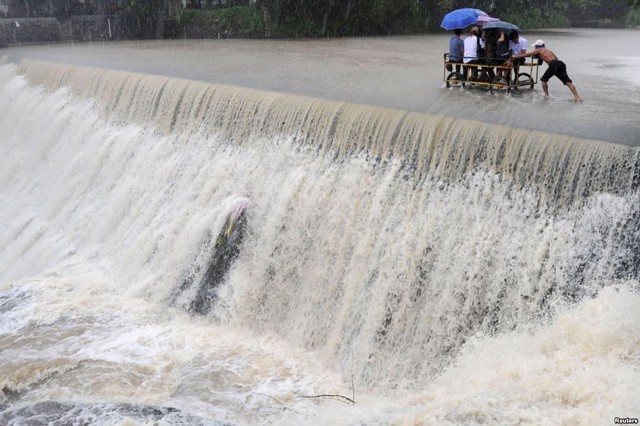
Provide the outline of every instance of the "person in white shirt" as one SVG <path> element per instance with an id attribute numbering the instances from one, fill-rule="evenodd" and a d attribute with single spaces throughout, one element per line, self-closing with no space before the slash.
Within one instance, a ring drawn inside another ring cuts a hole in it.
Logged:
<path id="1" fill-rule="evenodd" d="M 509 48 L 514 56 L 526 53 L 528 46 L 527 40 L 523 37 L 521 37 L 517 31 L 513 31 L 509 36 Z M 525 58 L 517 58 L 512 61 L 514 73 L 514 80 L 517 79 L 519 72 L 519 66 L 525 62 Z"/>
<path id="2" fill-rule="evenodd" d="M 484 48 L 482 40 L 478 38 L 479 32 L 479 28 L 475 26 L 471 28 L 469 36 L 465 38 L 464 43 L 464 47 L 463 62 L 466 64 L 472 65 L 481 63 L 478 54 L 479 47 Z M 465 80 L 468 78 L 470 70 L 473 76 L 478 67 L 472 66 L 465 66 L 464 73 Z"/>

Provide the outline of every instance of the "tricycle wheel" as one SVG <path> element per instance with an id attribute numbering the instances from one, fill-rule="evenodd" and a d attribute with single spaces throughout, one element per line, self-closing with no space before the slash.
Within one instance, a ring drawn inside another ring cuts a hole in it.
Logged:
<path id="1" fill-rule="evenodd" d="M 527 73 L 519 73 L 517 79 L 516 83 L 518 88 L 522 90 L 532 90 L 534 87 L 534 82 L 532 77 Z"/>
<path id="2" fill-rule="evenodd" d="M 492 81 L 490 88 L 491 93 L 495 95 L 503 95 L 509 92 L 510 88 L 509 83 L 506 77 L 502 76 L 496 76 Z"/>

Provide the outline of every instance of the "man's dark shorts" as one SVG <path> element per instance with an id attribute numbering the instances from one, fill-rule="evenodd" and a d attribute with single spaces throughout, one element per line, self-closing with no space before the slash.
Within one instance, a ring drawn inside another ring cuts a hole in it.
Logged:
<path id="1" fill-rule="evenodd" d="M 558 77 L 565 85 L 568 83 L 572 83 L 572 81 L 569 77 L 566 70 L 566 65 L 562 61 L 558 60 L 553 60 L 548 64 L 548 68 L 540 79 L 543 82 L 547 82 L 554 75 Z"/>

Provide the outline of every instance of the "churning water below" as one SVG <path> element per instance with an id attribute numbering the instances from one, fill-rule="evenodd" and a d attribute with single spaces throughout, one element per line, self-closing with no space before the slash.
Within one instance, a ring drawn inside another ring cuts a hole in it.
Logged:
<path id="1" fill-rule="evenodd" d="M 640 383 L 640 160 L 638 148 L 477 122 L 154 76 L 26 60 L 0 66 L 0 155 L 0 364 L 0 423 L 7 424 L 282 424 L 607 424 L 617 417 L 639 417 L 640 405 L 635 391 Z M 187 276 L 203 270 L 211 247 L 206 235 L 218 235 L 238 199 L 248 199 L 246 231 L 237 257 L 218 288 L 209 315 L 196 315 L 170 298 Z"/>

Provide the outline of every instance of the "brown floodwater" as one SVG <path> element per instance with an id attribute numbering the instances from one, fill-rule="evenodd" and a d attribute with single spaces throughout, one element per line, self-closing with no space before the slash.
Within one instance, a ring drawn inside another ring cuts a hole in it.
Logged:
<path id="1" fill-rule="evenodd" d="M 640 145 L 640 51 L 629 51 L 628 46 L 640 44 L 640 30 L 577 29 L 573 30 L 528 30 L 522 34 L 531 44 L 540 38 L 567 64 L 568 73 L 585 102 L 576 105 L 569 90 L 555 77 L 549 83 L 551 96 L 545 99 L 539 81 L 533 91 L 518 95 L 494 96 L 488 90 L 446 89 L 443 80 L 442 55 L 448 45 L 448 33 L 415 36 L 298 40 L 171 40 L 81 43 L 11 47 L 4 52 L 11 61 L 32 58 L 89 66 L 169 76 L 335 100 L 472 119 L 519 128 L 539 130 L 630 145 Z M 540 77 L 547 66 L 542 65 L 539 70 Z"/>

